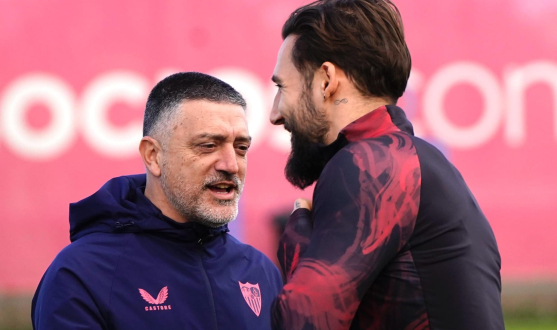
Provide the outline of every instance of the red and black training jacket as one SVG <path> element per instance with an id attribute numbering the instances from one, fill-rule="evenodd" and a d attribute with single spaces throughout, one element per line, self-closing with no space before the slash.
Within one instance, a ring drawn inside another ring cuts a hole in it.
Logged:
<path id="1" fill-rule="evenodd" d="M 388 105 L 375 110 L 355 121 L 342 130 L 335 142 L 321 149 L 328 161 L 315 187 L 313 198 L 313 210 L 299 209 L 291 215 L 279 249 L 279 256 L 287 281 L 282 291 L 273 303 L 272 314 L 273 329 L 303 330 L 324 329 L 408 330 L 412 329 L 491 330 L 504 329 L 501 305 L 500 256 L 492 229 L 458 170 L 432 145 L 414 136 L 412 126 L 400 108 Z"/>

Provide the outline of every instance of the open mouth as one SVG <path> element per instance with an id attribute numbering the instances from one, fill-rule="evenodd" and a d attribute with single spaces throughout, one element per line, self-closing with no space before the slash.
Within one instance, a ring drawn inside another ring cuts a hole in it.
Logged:
<path id="1" fill-rule="evenodd" d="M 230 194 L 235 188 L 236 190 L 236 185 L 232 183 L 224 182 L 220 182 L 220 183 L 209 185 L 207 186 L 209 190 L 217 194 L 225 195 Z"/>

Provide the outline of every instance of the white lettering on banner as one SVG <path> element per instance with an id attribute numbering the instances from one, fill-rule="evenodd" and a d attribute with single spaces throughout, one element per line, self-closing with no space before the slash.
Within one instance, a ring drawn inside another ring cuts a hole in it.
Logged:
<path id="1" fill-rule="evenodd" d="M 505 80 L 507 95 L 507 101 L 506 108 L 507 112 L 505 130 L 504 134 L 510 146 L 517 147 L 523 144 L 526 140 L 525 97 L 526 89 L 534 84 L 543 82 L 550 86 L 553 94 L 553 98 L 554 116 L 553 115 L 555 138 L 557 142 L 557 65 L 553 63 L 545 61 L 533 62 L 521 68 L 516 68 L 506 75 Z"/>
<path id="2" fill-rule="evenodd" d="M 150 83 L 143 77 L 133 72 L 120 71 L 107 73 L 98 77 L 92 81 L 85 91 L 80 108 L 82 113 L 81 122 L 84 137 L 88 144 L 101 154 L 115 158 L 124 158 L 137 155 L 139 143 L 142 136 L 142 120 L 128 124 L 125 128 L 118 128 L 112 125 L 106 118 L 111 105 L 118 101 L 125 102 L 132 106 L 137 107 L 143 111 L 149 91 Z"/>
<path id="3" fill-rule="evenodd" d="M 457 62 L 443 68 L 432 77 L 425 91 L 423 109 L 423 114 L 428 127 L 437 138 L 452 147 L 458 147 L 462 149 L 467 149 L 477 147 L 485 143 L 494 136 L 498 129 L 502 118 L 502 92 L 496 77 L 484 67 L 474 63 L 466 62 Z M 476 87 L 483 97 L 484 101 L 484 107 L 482 115 L 476 123 L 468 127 L 458 127 L 453 124 L 446 115 L 444 107 L 444 100 L 449 90 L 455 86 L 462 83 L 466 83 Z"/>
<path id="4" fill-rule="evenodd" d="M 77 100 L 71 87 L 55 76 L 37 73 L 25 75 L 8 84 L 0 98 L 0 133 L 7 147 L 22 157 L 37 161 L 55 158 L 70 148 L 78 130 L 82 133 L 88 145 L 98 153 L 113 158 L 136 157 L 142 130 L 142 123 L 139 119 L 123 127 L 114 126 L 106 116 L 114 102 L 123 102 L 143 110 L 152 83 L 144 77 L 134 72 L 114 71 L 102 74 L 88 84 L 81 98 Z M 400 104 L 410 112 L 417 136 L 432 135 L 445 143 L 448 147 L 464 149 L 477 148 L 488 142 L 502 126 L 504 139 L 510 147 L 522 146 L 526 139 L 525 98 L 526 90 L 535 83 L 543 83 L 550 86 L 554 99 L 554 128 L 557 141 L 557 64 L 545 61 L 538 61 L 510 70 L 504 77 L 504 92 L 496 76 L 484 66 L 469 62 L 457 62 L 444 67 L 427 80 L 421 72 L 412 70 L 406 93 Z M 288 152 L 290 148 L 290 137 L 288 132 L 269 123 L 269 115 L 276 92 L 276 86 L 264 83 L 252 73 L 240 68 L 227 67 L 213 70 L 211 74 L 229 83 L 243 95 L 248 105 L 247 117 L 254 148 L 267 139 L 269 147 L 281 152 Z M 449 91 L 459 84 L 470 84 L 483 96 L 484 104 L 480 118 L 474 124 L 460 128 L 447 117 L 444 101 Z M 45 104 L 52 118 L 46 128 L 31 128 L 24 117 L 32 104 Z M 160 70 L 156 77 L 160 78 L 178 70 Z M 420 112 L 423 118 L 415 115 Z M 423 93 L 423 102 L 419 99 Z"/>
<path id="5" fill-rule="evenodd" d="M 263 130 L 267 119 L 267 115 L 270 111 L 270 104 L 264 98 L 265 94 L 260 81 L 255 75 L 245 70 L 238 68 L 221 68 L 208 73 L 216 77 L 229 84 L 243 96 L 247 104 L 247 108 L 246 113 L 250 135 L 252 139 L 251 149 L 261 142 Z"/>
<path id="6" fill-rule="evenodd" d="M 55 158 L 68 149 L 74 140 L 76 131 L 74 107 L 75 103 L 75 97 L 71 87 L 57 77 L 47 74 L 34 73 L 21 77 L 10 84 L 3 94 L 0 103 L 0 124 L 6 145 L 13 151 L 23 157 L 33 160 L 46 160 Z M 37 130 L 30 127 L 25 118 L 26 111 L 34 104 L 44 104 L 50 113 L 50 120 L 48 126 Z"/>

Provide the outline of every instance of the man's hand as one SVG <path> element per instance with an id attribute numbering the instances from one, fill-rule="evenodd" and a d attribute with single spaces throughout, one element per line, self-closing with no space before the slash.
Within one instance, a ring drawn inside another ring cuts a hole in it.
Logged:
<path id="1" fill-rule="evenodd" d="M 279 242 L 278 254 L 278 259 L 287 281 L 290 279 L 295 268 L 296 268 L 301 257 L 306 250 L 310 240 L 311 233 L 313 229 L 311 218 L 312 201 L 304 198 L 298 198 L 294 204 L 294 209 L 287 222 L 285 230 Z"/>
<path id="2" fill-rule="evenodd" d="M 292 212 L 296 211 L 297 209 L 304 208 L 309 210 L 310 212 L 312 209 L 312 201 L 308 199 L 302 198 L 300 198 L 296 200 L 294 204 L 294 208 Z"/>

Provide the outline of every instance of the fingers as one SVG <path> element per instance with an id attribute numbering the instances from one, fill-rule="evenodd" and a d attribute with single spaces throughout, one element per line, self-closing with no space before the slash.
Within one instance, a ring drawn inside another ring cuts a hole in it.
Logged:
<path id="1" fill-rule="evenodd" d="M 295 202 L 293 212 L 301 208 L 305 208 L 311 211 L 312 207 L 312 201 L 308 199 L 302 198 L 298 198 Z"/>

